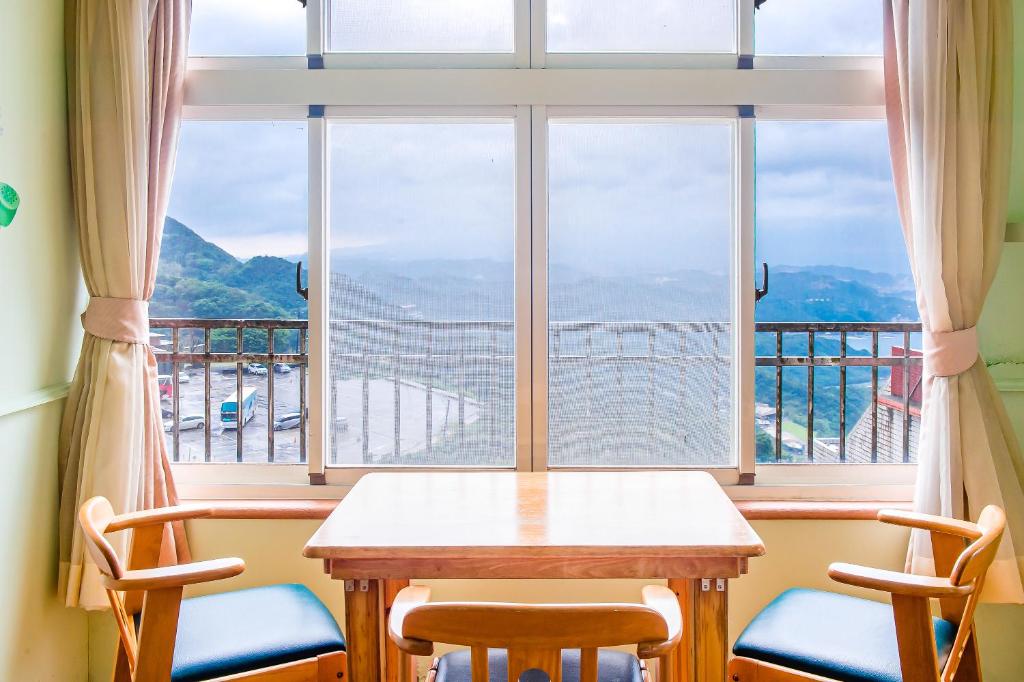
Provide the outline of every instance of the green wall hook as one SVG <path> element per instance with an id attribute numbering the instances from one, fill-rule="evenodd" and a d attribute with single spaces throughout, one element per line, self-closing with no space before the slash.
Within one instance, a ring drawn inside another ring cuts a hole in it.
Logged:
<path id="1" fill-rule="evenodd" d="M 0 182 L 0 228 L 9 226 L 13 220 L 20 204 L 20 198 L 14 188 L 5 183 Z"/>

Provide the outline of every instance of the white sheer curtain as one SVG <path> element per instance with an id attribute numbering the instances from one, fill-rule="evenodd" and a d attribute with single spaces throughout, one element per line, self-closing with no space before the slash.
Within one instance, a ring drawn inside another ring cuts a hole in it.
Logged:
<path id="1" fill-rule="evenodd" d="M 1004 241 L 1011 141 L 1012 79 L 1012 0 L 885 0 L 887 35 L 885 61 L 887 112 L 893 167 L 903 229 L 917 289 L 917 302 L 924 329 L 925 375 L 915 508 L 922 512 L 974 519 L 986 504 L 997 504 L 1008 512 L 1008 529 L 983 593 L 989 601 L 1024 603 L 1022 580 L 1024 541 L 1024 460 L 999 395 L 979 354 L 975 328 L 998 265 Z M 934 572 L 929 539 L 923 532 L 913 534 L 908 562 L 915 573 Z"/>
<path id="2" fill-rule="evenodd" d="M 164 443 L 155 358 L 149 345 L 148 302 L 154 290 L 157 262 L 173 167 L 182 102 L 190 0 L 69 0 L 66 5 L 69 135 L 75 214 L 80 243 L 83 272 L 91 299 L 82 321 L 86 331 L 79 362 L 65 408 L 60 441 L 60 587 L 67 605 L 106 609 L 108 603 L 96 568 L 86 554 L 77 515 L 81 503 L 95 495 L 105 495 L 119 513 L 176 503 L 176 497 Z M 162 563 L 188 559 L 182 526 L 166 527 Z M 111 537 L 122 557 L 127 556 L 127 537 Z"/>

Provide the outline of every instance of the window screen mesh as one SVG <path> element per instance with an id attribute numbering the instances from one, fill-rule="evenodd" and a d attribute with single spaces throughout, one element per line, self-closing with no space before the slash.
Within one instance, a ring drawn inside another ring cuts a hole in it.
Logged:
<path id="1" fill-rule="evenodd" d="M 331 126 L 332 170 L 332 239 L 330 297 L 330 410 L 328 422 L 332 446 L 332 463 L 343 465 L 514 465 L 514 327 L 513 323 L 514 131 L 510 121 L 498 123 L 340 123 Z"/>
<path id="2" fill-rule="evenodd" d="M 732 443 L 732 359 L 730 259 L 733 228 L 732 152 L 734 130 L 730 122 L 622 121 L 612 119 L 602 122 L 554 121 L 549 127 L 549 463 L 555 466 L 602 465 L 727 465 L 734 462 Z"/>

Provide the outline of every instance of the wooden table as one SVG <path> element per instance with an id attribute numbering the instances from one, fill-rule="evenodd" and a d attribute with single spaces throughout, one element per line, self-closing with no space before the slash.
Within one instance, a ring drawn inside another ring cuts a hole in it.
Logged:
<path id="1" fill-rule="evenodd" d="M 666 579 L 679 598 L 685 621 L 683 641 L 674 663 L 679 682 L 726 680 L 728 580 L 746 573 L 748 558 L 764 554 L 763 543 L 713 478 L 704 472 L 622 472 L 476 473 L 373 473 L 362 478 L 307 543 L 304 555 L 323 560 L 327 574 L 344 581 L 350 682 L 398 680 L 397 651 L 382 634 L 388 608 L 395 594 L 412 579 L 446 579 L 629 578 Z"/>

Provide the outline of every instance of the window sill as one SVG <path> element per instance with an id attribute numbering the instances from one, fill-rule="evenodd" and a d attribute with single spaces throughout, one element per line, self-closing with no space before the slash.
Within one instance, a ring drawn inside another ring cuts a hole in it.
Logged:
<path id="1" fill-rule="evenodd" d="M 893 508 L 907 510 L 912 506 L 907 502 L 873 501 L 800 501 L 740 500 L 735 504 L 747 520 L 874 520 L 879 510 Z M 214 519 L 283 520 L 324 520 L 337 506 L 338 500 L 321 499 L 317 500 L 190 500 L 195 503 L 205 503 L 215 506 Z"/>

